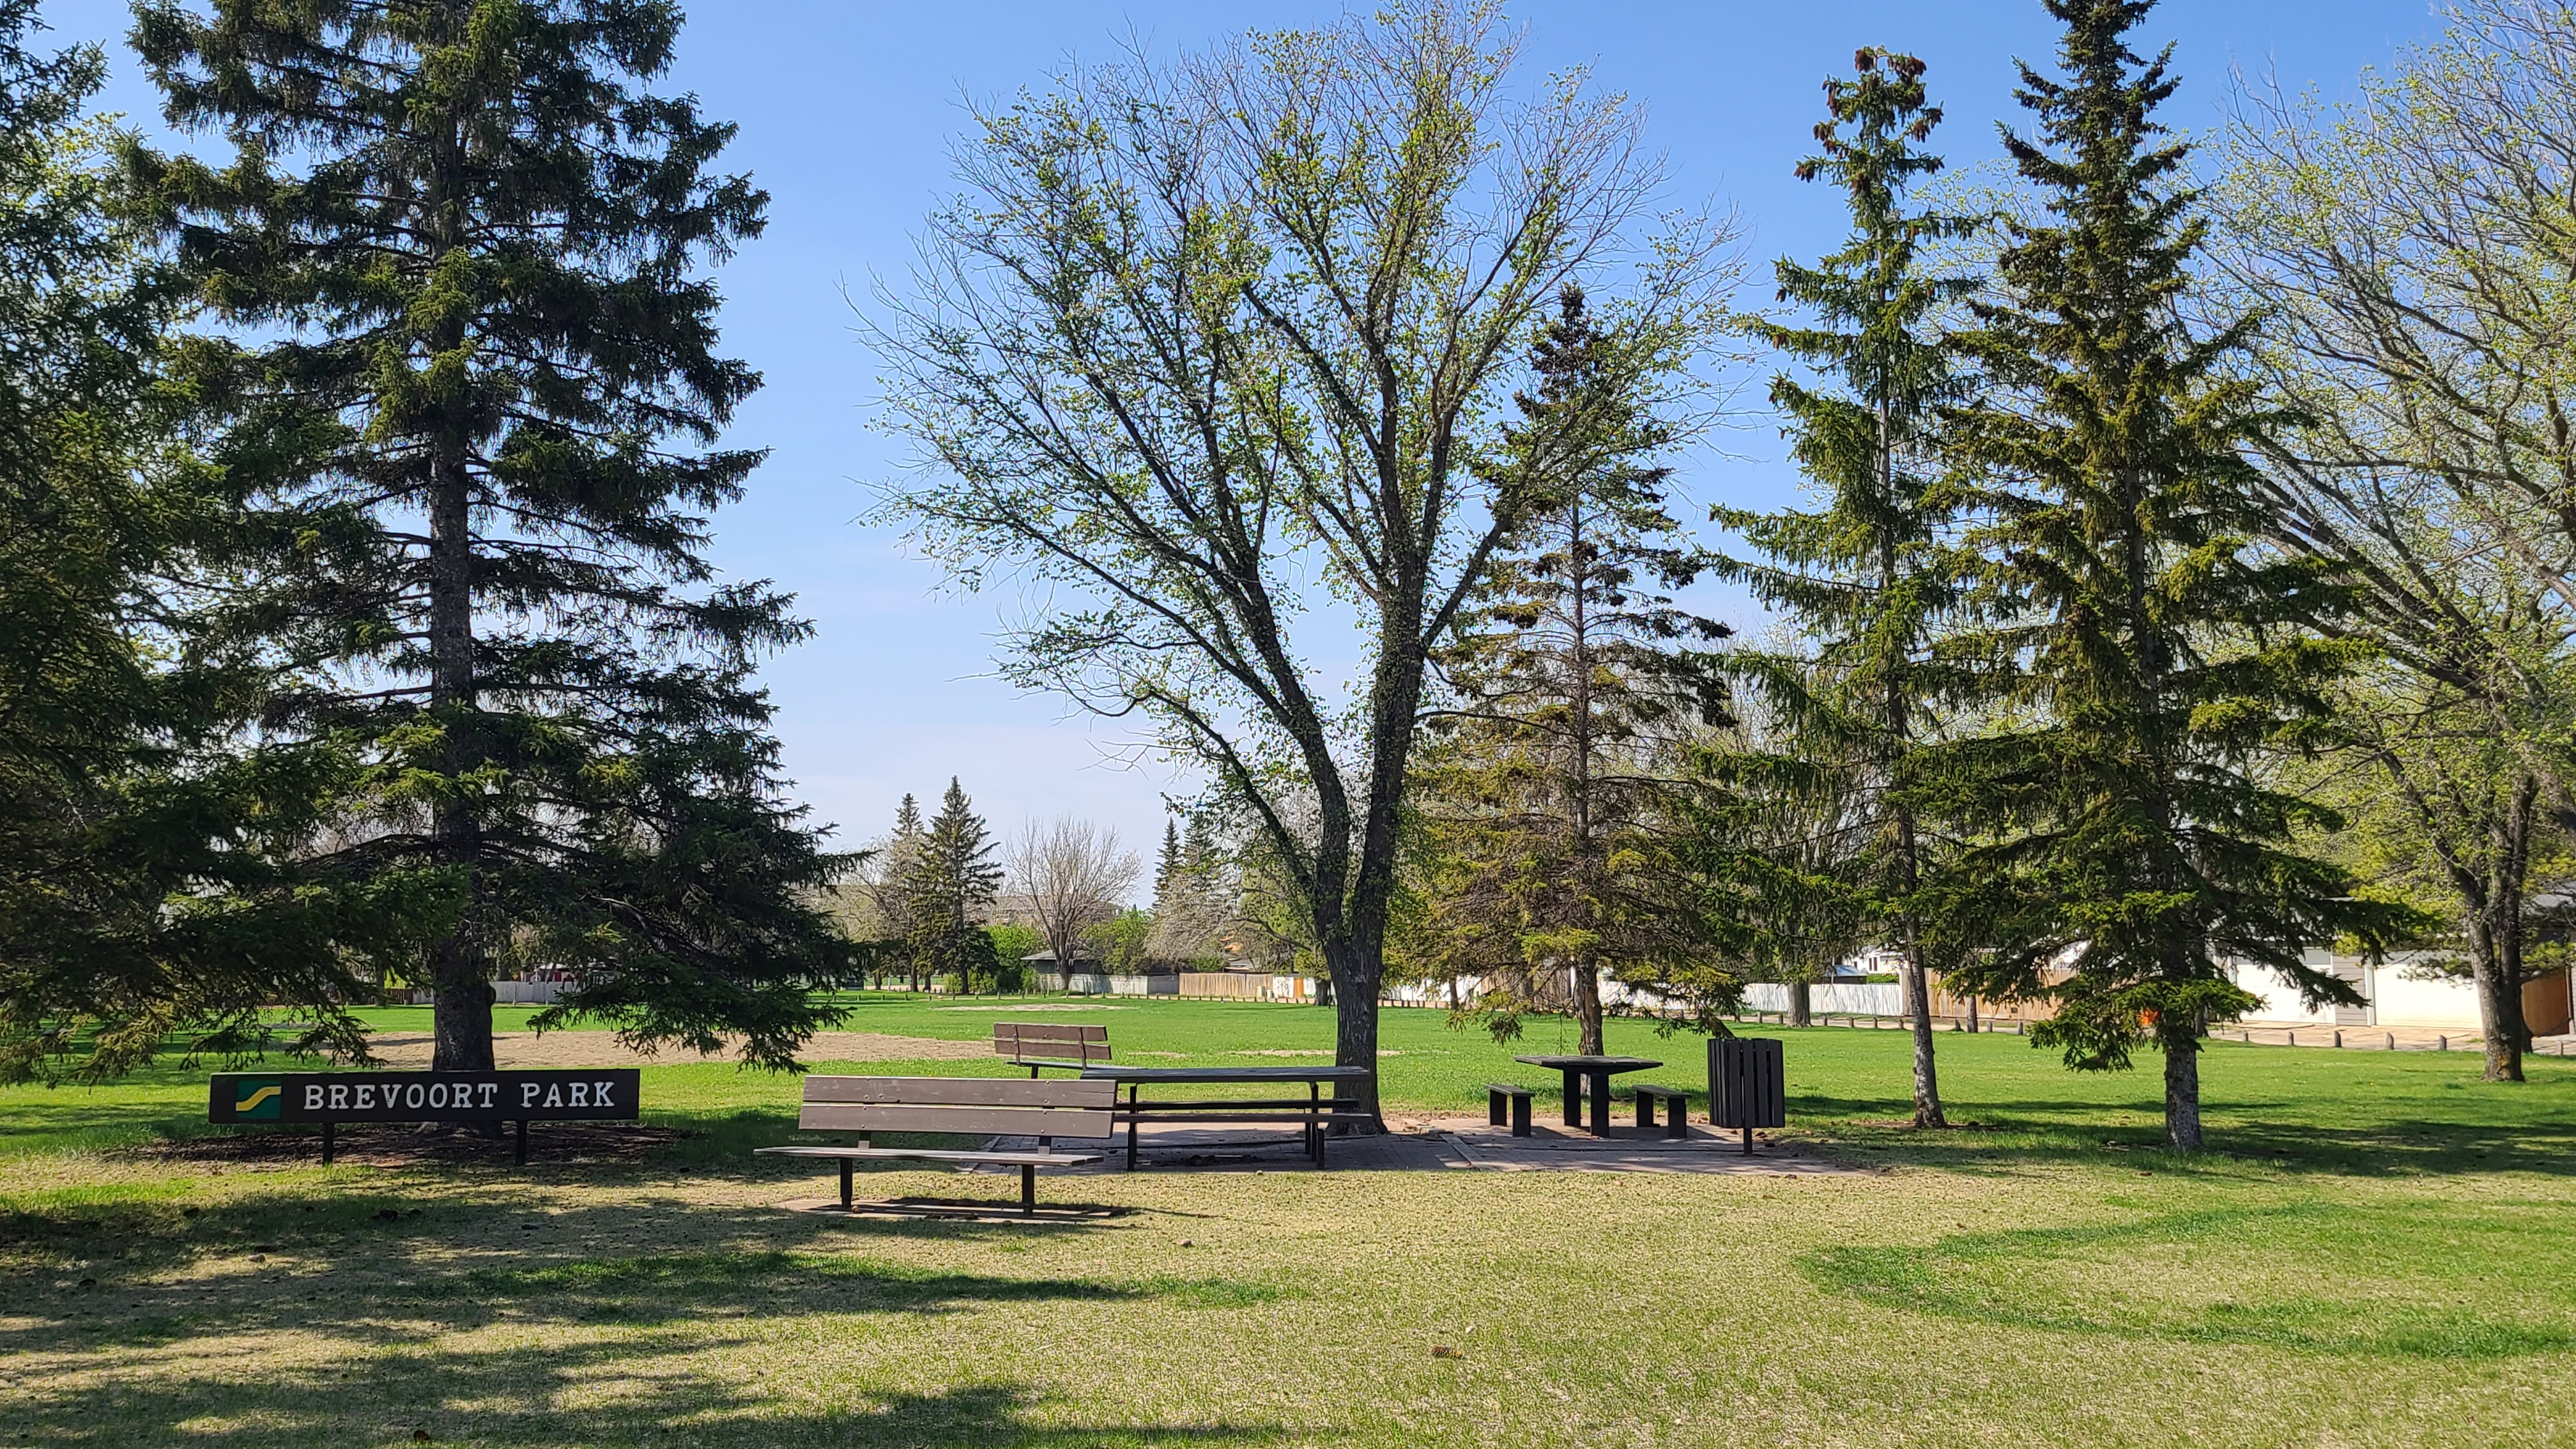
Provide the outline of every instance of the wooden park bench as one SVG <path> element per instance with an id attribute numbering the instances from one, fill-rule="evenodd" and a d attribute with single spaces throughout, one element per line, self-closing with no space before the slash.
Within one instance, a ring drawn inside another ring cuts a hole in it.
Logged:
<path id="1" fill-rule="evenodd" d="M 1077 1070 L 1111 1060 L 1106 1025 L 1066 1023 L 995 1022 L 993 1050 L 1016 1065 L 1026 1065 L 1033 1080 L 1045 1066 Z"/>
<path id="2" fill-rule="evenodd" d="M 1690 1090 L 1642 1084 L 1634 1087 L 1636 1106 L 1636 1126 L 1641 1129 L 1651 1129 L 1657 1125 L 1657 1102 L 1659 1098 L 1665 1105 L 1665 1137 L 1678 1139 L 1688 1137 L 1689 1099 L 1693 1094 Z"/>
<path id="3" fill-rule="evenodd" d="M 1522 1137 L 1532 1136 L 1532 1106 L 1534 1089 L 1510 1083 L 1488 1083 L 1486 1087 L 1489 1097 L 1489 1125 L 1502 1126 L 1508 1120 L 1511 1136 Z"/>
<path id="4" fill-rule="evenodd" d="M 1053 1148 L 1054 1138 L 1105 1139 L 1112 1134 L 1116 1087 L 1112 1082 L 834 1076 L 806 1076 L 799 1129 L 856 1133 L 860 1141 L 854 1146 L 779 1146 L 756 1149 L 765 1154 L 840 1159 L 840 1205 L 845 1212 L 853 1208 L 853 1168 L 855 1160 L 918 1160 L 969 1168 L 985 1165 L 1018 1166 L 1021 1174 L 1021 1212 L 1035 1214 L 1035 1174 L 1038 1167 L 1075 1166 L 1102 1161 L 1103 1152 L 1064 1152 Z M 875 1146 L 872 1134 L 889 1132 L 1035 1137 L 1037 1150 L 965 1150 Z"/>

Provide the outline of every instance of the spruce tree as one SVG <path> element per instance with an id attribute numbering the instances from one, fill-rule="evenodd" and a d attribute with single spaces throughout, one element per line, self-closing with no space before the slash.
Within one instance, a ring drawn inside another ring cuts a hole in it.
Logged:
<path id="1" fill-rule="evenodd" d="M 33 0 L 0 0 L 0 399 L 0 914 L 0 1079 L 114 1076 L 155 1056 L 174 1038 L 224 1056 L 273 1045 L 270 1005 L 297 1007 L 289 1048 L 359 1053 L 364 1029 L 350 1009 L 371 995 L 373 974 L 397 963 L 454 913 L 454 893 L 436 872 L 356 872 L 327 829 L 336 799 L 362 784 L 348 757 L 330 746 L 267 739 L 252 730 L 269 672 L 262 656 L 211 637 L 197 591 L 172 585 L 226 522 L 180 447 L 184 397 L 159 385 L 173 296 L 148 230 L 129 224 L 107 148 L 115 133 L 81 111 L 105 71 L 96 47 L 36 50 Z"/>
<path id="2" fill-rule="evenodd" d="M 1724 687 L 1708 647 L 1728 630 L 1676 606 L 1666 591 L 1689 585 L 1706 563 L 1665 509 L 1669 470 L 1651 461 L 1672 439 L 1646 398 L 1653 364 L 1594 323 L 1580 290 L 1569 287 L 1533 352 L 1536 395 L 1525 394 L 1500 467 L 1525 473 L 1530 500 L 1439 661 L 1456 699 L 1432 720 L 1447 742 L 1428 751 L 1421 773 L 1437 842 L 1431 913 L 1463 942 L 1485 942 L 1490 967 L 1525 986 L 1488 991 L 1488 1024 L 1507 1037 L 1527 1006 L 1553 1004 L 1544 983 L 1567 980 L 1583 1053 L 1603 1051 L 1602 971 L 1646 985 L 1693 959 L 1700 918 L 1666 841 L 1682 742 L 1696 727 L 1725 720 Z"/>
<path id="3" fill-rule="evenodd" d="M 556 1014 L 605 1018 L 631 1039 L 713 1050 L 738 1031 L 746 1058 L 777 1066 L 831 1013 L 813 993 L 843 975 L 850 949 L 811 902 L 839 869 L 781 794 L 756 656 L 806 632 L 765 584 L 718 582 L 705 558 L 708 511 L 738 496 L 760 454 L 711 446 L 756 375 L 715 353 L 717 293 L 702 272 L 760 229 L 765 198 L 744 179 L 708 170 L 733 131 L 648 85 L 668 67 L 680 17 L 672 4 L 568 0 L 325 0 L 293 6 L 218 0 L 204 14 L 164 2 L 140 7 L 134 39 L 178 129 L 222 133 L 230 164 L 131 151 L 132 175 L 163 206 L 175 252 L 222 331 L 191 346 L 191 383 L 229 424 L 213 459 L 252 536 L 229 566 L 251 587 L 237 622 L 300 672 L 304 688 L 275 700 L 270 727 L 303 738 L 352 740 L 377 772 L 371 810 L 350 823 L 385 869 L 442 866 L 467 882 L 463 920 L 427 954 L 439 1070 L 491 1067 L 490 978 L 510 963 L 568 967 L 576 984 Z"/>
<path id="4" fill-rule="evenodd" d="M 1157 855 L 1154 883 L 1155 912 L 1161 914 L 1180 882 L 1183 865 L 1183 849 L 1177 821 L 1167 818 L 1165 834 Z"/>
<path id="5" fill-rule="evenodd" d="M 952 777 L 940 811 L 921 834 L 906 880 L 905 894 L 911 918 L 907 942 L 915 976 L 914 989 L 926 989 L 931 979 L 944 974 L 969 991 L 998 972 L 997 954 L 983 921 L 997 897 L 1004 871 L 991 859 L 997 847 L 983 818 L 974 812 L 957 779 Z"/>
<path id="6" fill-rule="evenodd" d="M 1855 54 L 1856 78 L 1826 81 L 1828 118 L 1814 129 L 1822 152 L 1798 165 L 1801 180 L 1827 179 L 1844 190 L 1853 228 L 1843 248 L 1811 266 L 1778 262 L 1779 299 L 1805 312 L 1809 325 L 1762 324 L 1762 337 L 1833 384 L 1820 390 L 1783 374 L 1773 382 L 1772 400 L 1787 416 L 1794 461 L 1821 491 L 1819 507 L 1761 514 L 1719 506 L 1711 515 L 1746 539 L 1767 561 L 1722 565 L 1766 604 L 1796 617 L 1807 638 L 1795 657 L 1744 652 L 1736 662 L 1764 691 L 1798 757 L 1859 768 L 1863 808 L 1853 824 L 1873 836 L 1845 882 L 1863 918 L 1893 937 L 1902 954 L 1914 1042 L 1914 1123 L 1942 1126 L 1922 926 L 1914 896 L 1922 882 L 1922 830 L 1901 784 L 1929 716 L 1956 683 L 1932 656 L 1937 630 L 1958 612 L 1967 579 L 1955 547 L 1956 492 L 1936 486 L 1937 413 L 1966 399 L 1970 385 L 1936 315 L 1979 285 L 1973 277 L 1934 274 L 1923 255 L 1926 244 L 1969 231 L 1972 221 L 1905 206 L 1909 185 L 1941 169 L 1941 158 L 1923 149 L 1942 113 L 1928 104 L 1920 59 L 1874 48 Z M 1805 890 L 1813 872 L 1786 868 L 1778 880 Z"/>
<path id="7" fill-rule="evenodd" d="M 1958 456 L 1985 477 L 1994 584 L 2017 612 L 1979 639 L 1997 669 L 1996 717 L 2035 721 L 1933 748 L 1946 810 L 1977 836 L 1936 886 L 1946 927 L 1984 951 L 1953 978 L 1970 994 L 2049 1001 L 2056 1012 L 2032 1034 L 2076 1069 L 2122 1069 L 2147 1041 L 2164 1053 L 2167 1138 L 2178 1149 L 2203 1145 L 2197 1051 L 2208 1022 L 2238 1015 L 2258 1000 L 2230 977 L 2229 960 L 2267 967 L 2316 1004 L 2358 1001 L 2349 985 L 2304 963 L 2301 948 L 2350 933 L 2373 940 L 2393 923 L 2392 909 L 2354 901 L 2345 873 L 2296 851 L 2299 832 L 2333 825 L 2331 814 L 2261 782 L 2254 758 L 2313 729 L 2347 654 L 2303 627 L 2339 602 L 2337 585 L 2316 566 L 2264 554 L 2248 443 L 2278 421 L 2261 392 L 2230 370 L 2253 320 L 2204 327 L 2186 304 L 2205 227 L 2181 172 L 2185 152 L 2152 118 L 2174 89 L 2167 52 L 2145 62 L 2124 39 L 2151 9 L 2147 0 L 2047 0 L 2064 29 L 2060 79 L 2023 66 L 2019 99 L 2036 117 L 2036 136 L 2004 135 L 2014 163 L 2045 200 L 2049 220 L 2009 228 L 1996 299 L 1978 303 L 1970 351 L 1995 386 L 1988 401 L 1962 415 Z"/>
<path id="8" fill-rule="evenodd" d="M 1205 812 L 1193 813 L 1185 832 L 1167 824 L 1167 835 L 1158 864 L 1158 882 L 1145 955 L 1151 960 L 1185 966 L 1220 967 L 1229 949 L 1224 936 L 1236 920 L 1236 892 L 1230 889 L 1233 874 Z"/>

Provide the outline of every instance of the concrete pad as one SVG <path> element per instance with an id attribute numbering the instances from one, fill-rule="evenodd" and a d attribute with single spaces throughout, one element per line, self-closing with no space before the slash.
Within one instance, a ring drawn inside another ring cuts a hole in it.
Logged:
<path id="1" fill-rule="evenodd" d="M 1476 1117 L 1411 1119 L 1389 1125 L 1400 1128 L 1378 1137 L 1334 1138 L 1328 1146 L 1326 1171 L 1596 1171 L 1808 1176 L 1866 1174 L 1884 1169 L 1846 1164 L 1758 1137 L 1754 1154 L 1743 1155 L 1739 1137 L 1696 1126 L 1687 1139 L 1668 1139 L 1659 1131 L 1617 1127 L 1606 1138 L 1553 1126 L 1537 1128 L 1531 1138 L 1516 1138 Z M 1140 1130 L 1140 1171 L 1254 1172 L 1314 1171 L 1299 1142 L 1272 1133 L 1221 1126 L 1148 1123 Z M 1123 1132 L 1111 1141 L 1106 1160 L 1070 1172 L 1109 1175 L 1125 1173 Z M 1034 1146 L 1034 1139 L 995 1139 L 999 1151 Z"/>
<path id="2" fill-rule="evenodd" d="M 1530 1137 L 1516 1137 L 1478 1117 L 1430 1120 L 1423 1127 L 1442 1136 L 1469 1165 L 1479 1170 L 1666 1172 L 1728 1175 L 1823 1176 L 1866 1174 L 1880 1169 L 1846 1164 L 1783 1145 L 1757 1132 L 1754 1153 L 1744 1154 L 1740 1134 L 1695 1125 L 1681 1140 L 1665 1137 L 1660 1129 L 1614 1127 L 1606 1137 L 1557 1125 L 1535 1126 Z"/>

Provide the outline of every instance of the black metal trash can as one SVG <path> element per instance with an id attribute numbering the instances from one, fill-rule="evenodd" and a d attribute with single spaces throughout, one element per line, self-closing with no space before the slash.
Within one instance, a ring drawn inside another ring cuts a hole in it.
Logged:
<path id="1" fill-rule="evenodd" d="M 1717 1037 L 1708 1042 L 1709 1096 L 1712 1126 L 1743 1130 L 1743 1152 L 1751 1154 L 1754 1128 L 1777 1128 L 1785 1125 L 1785 1067 L 1782 1041 L 1764 1038 Z"/>

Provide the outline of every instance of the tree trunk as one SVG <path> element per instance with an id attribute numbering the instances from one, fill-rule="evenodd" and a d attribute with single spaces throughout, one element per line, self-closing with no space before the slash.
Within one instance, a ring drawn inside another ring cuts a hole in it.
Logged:
<path id="1" fill-rule="evenodd" d="M 2491 1081 L 2524 1081 L 2523 1054 L 2530 1049 L 2530 1035 L 2522 1001 L 2523 900 L 2531 831 L 2539 788 L 2536 776 L 2517 777 L 2490 851 L 2490 884 L 2486 896 L 2486 955 L 2477 976 L 2484 1050 L 2484 1078 Z"/>
<path id="2" fill-rule="evenodd" d="M 472 625 L 475 564 L 470 512 L 471 485 L 462 440 L 450 432 L 434 443 L 428 568 L 432 714 L 444 732 L 444 766 L 452 781 L 462 782 L 482 766 Z M 478 823 L 473 804 L 462 787 L 436 807 L 432 826 L 441 862 L 466 874 L 468 901 L 455 931 L 431 950 L 431 978 L 435 994 L 433 1071 L 479 1071 L 493 1069 L 491 968 L 483 932 Z"/>
<path id="3" fill-rule="evenodd" d="M 2483 915 L 2473 923 L 2470 933 L 2472 977 L 2480 1011 L 2484 1080 L 2518 1082 L 2525 1079 L 2520 1046 L 2522 1022 L 2519 982 L 2509 981 L 2493 918 Z"/>
<path id="4" fill-rule="evenodd" d="M 1918 1128 L 1947 1127 L 1938 1089 L 1928 973 L 1922 961 L 1914 919 L 1910 913 L 1901 918 L 1904 941 L 1904 971 L 1913 1054 L 1914 1125 Z"/>
<path id="5" fill-rule="evenodd" d="M 2199 1151 L 2203 1146 L 2197 1040 L 2165 1033 L 2163 1043 L 2165 1055 L 2166 1123 L 2169 1145 L 2180 1151 Z"/>
<path id="6" fill-rule="evenodd" d="M 1604 1053 L 1604 1018 L 1598 966 L 1586 959 L 1570 968 L 1571 986 L 1579 1036 L 1578 1052 L 1595 1056 Z"/>
<path id="7" fill-rule="evenodd" d="M 1803 1028 L 1812 1025 L 1811 984 L 1799 979 L 1788 983 L 1790 1025 Z"/>
<path id="8" fill-rule="evenodd" d="M 1357 1081 L 1337 1084 L 1331 1095 L 1342 1104 L 1357 1104 L 1367 1117 L 1367 1131 L 1384 1132 L 1376 1083 L 1378 1056 L 1378 1022 L 1376 1009 L 1382 964 L 1376 952 L 1362 952 L 1346 944 L 1325 951 L 1336 1016 L 1336 1065 L 1366 1067 L 1371 1075 Z"/>
<path id="9" fill-rule="evenodd" d="M 468 424 L 461 399 L 433 398 L 429 406 L 445 413 L 431 436 L 428 483 L 428 588 L 431 716 L 444 732 L 443 756 L 452 791 L 435 809 L 432 825 L 441 861 L 467 876 L 467 903 L 455 932 L 432 949 L 431 966 L 435 995 L 432 1071 L 480 1071 L 493 1069 L 491 964 L 485 930 L 477 812 L 463 783 L 486 763 L 481 746 L 473 627 L 475 568 Z M 462 244 L 461 187 L 450 181 L 464 166 L 462 129 L 452 120 L 434 139 L 442 174 L 425 202 L 432 266 Z M 436 380 L 443 367 L 466 365 L 467 339 L 461 316 L 439 322 L 430 343 L 436 358 L 424 382 L 432 391 L 457 385 Z"/>
<path id="10" fill-rule="evenodd" d="M 1939 1098 L 1928 972 L 1922 958 L 1919 923 L 1911 907 L 1899 913 L 1903 960 L 1904 988 L 1910 1003 L 1909 1019 L 1913 1050 L 1914 1125 L 1921 1129 L 1947 1126 Z M 1901 805 L 1895 812 L 1900 882 L 1909 902 L 1919 886 L 1919 868 L 1913 816 Z M 1889 714 L 1895 729 L 1903 730 L 1902 700 L 1891 694 Z"/>

